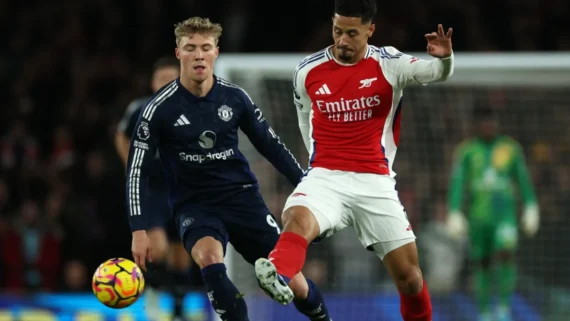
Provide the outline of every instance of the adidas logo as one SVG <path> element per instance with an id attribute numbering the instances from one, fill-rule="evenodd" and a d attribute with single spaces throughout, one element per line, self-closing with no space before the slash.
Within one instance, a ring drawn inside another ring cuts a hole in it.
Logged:
<path id="1" fill-rule="evenodd" d="M 189 125 L 190 123 L 188 119 L 183 115 L 182 115 L 178 118 L 177 122 L 173 125 L 176 126 Z"/>
<path id="2" fill-rule="evenodd" d="M 327 85 L 325 84 L 322 85 L 315 93 L 316 95 L 331 94 L 331 93 Z"/>

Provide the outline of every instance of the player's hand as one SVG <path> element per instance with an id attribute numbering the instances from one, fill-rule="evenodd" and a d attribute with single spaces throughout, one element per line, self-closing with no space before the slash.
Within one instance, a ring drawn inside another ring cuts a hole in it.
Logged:
<path id="1" fill-rule="evenodd" d="M 539 228 L 540 219 L 539 210 L 536 205 L 531 205 L 526 207 L 522 216 L 521 221 L 521 226 L 522 230 L 526 236 L 531 237 L 535 236 Z"/>
<path id="2" fill-rule="evenodd" d="M 145 230 L 141 230 L 133 232 L 132 247 L 132 254 L 136 264 L 142 269 L 146 272 L 146 261 L 152 262 L 151 251 L 150 240 Z"/>
<path id="3" fill-rule="evenodd" d="M 427 42 L 427 51 L 431 56 L 439 58 L 445 58 L 451 56 L 452 52 L 452 48 L 451 37 L 453 32 L 453 28 L 449 28 L 445 34 L 443 27 L 440 23 L 438 26 L 437 32 L 433 32 L 425 35 Z"/>
<path id="4" fill-rule="evenodd" d="M 465 217 L 461 212 L 457 211 L 453 211 L 448 214 L 446 226 L 447 230 L 451 237 L 458 240 L 464 238 L 466 233 L 467 233 L 468 223 Z"/>

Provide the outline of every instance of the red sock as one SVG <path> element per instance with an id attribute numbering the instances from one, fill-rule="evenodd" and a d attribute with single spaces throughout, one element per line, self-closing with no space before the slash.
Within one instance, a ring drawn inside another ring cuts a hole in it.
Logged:
<path id="1" fill-rule="evenodd" d="M 290 279 L 302 270 L 305 262 L 306 254 L 308 243 L 303 237 L 295 233 L 289 232 L 283 232 L 281 235 L 273 251 L 269 254 L 269 258 L 276 267 L 279 274 Z"/>
<path id="2" fill-rule="evenodd" d="M 421 292 L 415 295 L 408 295 L 400 294 L 400 308 L 402 317 L 404 321 L 432 321 L 432 309 L 430 297 L 426 282 L 424 279 L 423 284 L 423 288 Z"/>

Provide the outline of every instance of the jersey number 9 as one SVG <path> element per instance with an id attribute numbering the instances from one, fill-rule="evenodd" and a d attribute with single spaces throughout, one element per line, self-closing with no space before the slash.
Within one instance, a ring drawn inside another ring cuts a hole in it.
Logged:
<path id="1" fill-rule="evenodd" d="M 278 234 L 282 233 L 279 226 L 271 214 L 268 214 L 266 218 L 267 223 L 272 227 L 274 227 L 277 231 Z"/>

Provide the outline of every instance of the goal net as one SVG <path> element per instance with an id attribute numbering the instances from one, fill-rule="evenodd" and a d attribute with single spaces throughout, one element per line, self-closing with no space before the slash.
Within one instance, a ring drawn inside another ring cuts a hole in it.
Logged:
<path id="1" fill-rule="evenodd" d="M 501 132 L 515 138 L 522 145 L 537 194 L 541 215 L 541 225 L 538 234 L 532 239 L 520 234 L 516 258 L 518 280 L 512 302 L 513 321 L 566 321 L 570 312 L 570 56 L 558 54 L 470 54 L 456 53 L 455 75 L 446 83 L 409 87 L 404 91 L 400 145 L 394 166 L 397 176 L 399 195 L 417 235 L 422 269 L 431 291 L 435 321 L 478 321 L 475 272 L 479 266 L 468 259 L 469 244 L 454 241 L 442 230 L 447 211 L 446 200 L 453 149 L 464 139 L 473 133 L 475 124 L 471 117 L 473 108 L 481 104 L 493 107 L 499 120 Z M 310 246 L 304 270 L 306 276 L 315 281 L 325 293 L 334 320 L 400 320 L 399 297 L 391 280 L 381 262 L 370 252 L 365 251 L 350 228 L 317 245 Z M 216 74 L 244 88 L 262 110 L 277 134 L 302 164 L 307 164 L 308 156 L 299 132 L 295 106 L 292 101 L 292 74 L 296 65 L 305 55 L 226 55 L 217 60 Z M 257 288 L 253 270 L 238 254 L 232 251 L 227 259 L 231 276 L 247 297 L 251 320 L 303 320 L 293 306 L 282 307 L 271 301 Z M 285 201 L 293 188 L 251 145 L 242 134 L 240 145 L 259 180 L 263 196 L 274 215 L 279 218 Z M 492 303 L 501 291 L 501 274 L 493 272 L 489 283 Z M 428 58 L 421 53 L 417 57 Z M 495 311 L 493 302 L 490 311 Z"/>

